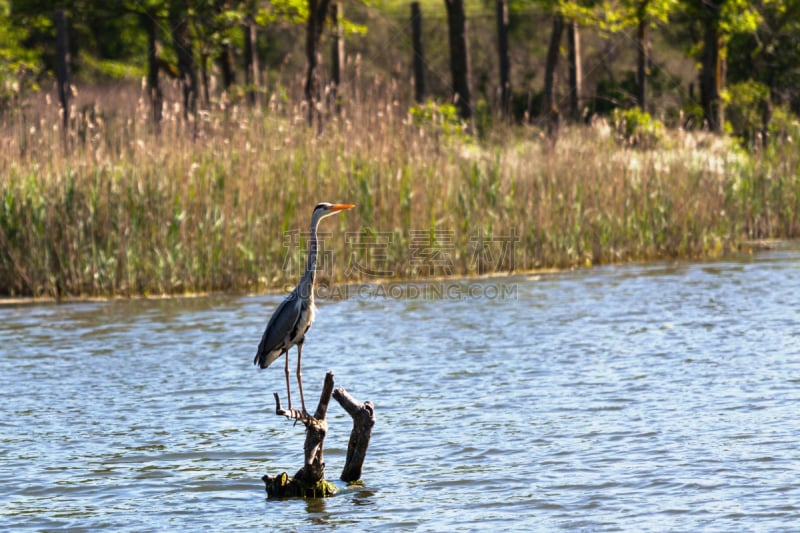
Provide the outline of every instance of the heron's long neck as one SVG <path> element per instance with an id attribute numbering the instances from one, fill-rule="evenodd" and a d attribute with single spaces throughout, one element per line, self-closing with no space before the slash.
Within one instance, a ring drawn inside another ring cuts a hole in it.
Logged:
<path id="1" fill-rule="evenodd" d="M 310 230 L 309 248 L 306 269 L 300 283 L 301 291 L 302 295 L 313 298 L 313 291 L 316 274 L 316 266 L 318 251 L 318 246 L 317 229 L 320 219 L 316 217 L 312 219 Z"/>

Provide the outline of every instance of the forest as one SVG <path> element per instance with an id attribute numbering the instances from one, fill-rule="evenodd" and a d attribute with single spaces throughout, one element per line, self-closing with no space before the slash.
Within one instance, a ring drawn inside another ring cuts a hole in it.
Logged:
<path id="1" fill-rule="evenodd" d="M 277 237 L 299 226 L 313 203 L 336 196 L 358 204 L 359 224 L 352 222 L 336 261 L 343 265 L 381 238 L 380 270 L 408 278 L 409 239 L 414 230 L 427 230 L 434 245 L 440 230 L 453 231 L 457 273 L 475 274 L 475 235 L 517 235 L 516 256 L 494 264 L 493 270 L 565 267 L 648 258 L 710 255 L 761 239 L 796 237 L 800 228 L 796 137 L 800 134 L 800 0 L 515 0 L 373 1 L 310 0 L 57 2 L 4 0 L 0 2 L 0 130 L 4 139 L 0 225 L 0 293 L 11 296 L 120 295 L 276 288 L 292 275 L 285 266 L 301 262 L 303 238 L 293 248 Z"/>
<path id="2" fill-rule="evenodd" d="M 430 98 L 455 104 L 462 120 L 486 112 L 507 114 L 517 121 L 560 118 L 578 121 L 633 107 L 673 124 L 744 136 L 769 135 L 770 123 L 800 110 L 800 2 L 789 0 L 627 0 L 605 1 L 537 0 L 446 0 L 442 2 L 344 2 L 337 0 L 218 1 L 63 1 L 5 1 L 0 4 L 0 31 L 5 35 L 0 70 L 3 83 L 2 110 L 13 110 L 13 102 L 54 83 L 82 85 L 145 79 L 156 122 L 163 104 L 163 78 L 179 81 L 185 114 L 207 109 L 221 98 L 244 98 L 252 105 L 268 102 L 276 93 L 293 97 L 301 86 L 305 102 L 313 107 L 324 91 L 329 102 L 347 100 L 347 94 L 330 95 L 345 83 L 368 77 L 394 89 L 402 105 L 409 106 L 411 93 L 420 104 Z M 69 92 L 58 89 L 63 103 Z"/>

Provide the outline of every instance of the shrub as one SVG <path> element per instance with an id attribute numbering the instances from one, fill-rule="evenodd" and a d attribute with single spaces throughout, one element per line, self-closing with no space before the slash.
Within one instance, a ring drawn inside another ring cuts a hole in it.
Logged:
<path id="1" fill-rule="evenodd" d="M 616 130 L 625 142 L 641 148 L 651 148 L 657 145 L 664 138 L 665 132 L 665 128 L 662 122 L 654 118 L 648 113 L 637 109 L 623 110 L 618 109 L 614 111 L 613 120 Z"/>
<path id="2" fill-rule="evenodd" d="M 763 132 L 765 124 L 769 122 L 768 108 L 770 95 L 769 88 L 758 82 L 751 80 L 730 85 L 726 91 L 725 97 L 727 102 L 726 113 L 726 120 L 731 133 L 747 144 L 754 143 Z"/>
<path id="3" fill-rule="evenodd" d="M 460 137 L 464 131 L 465 126 L 458 116 L 458 111 L 455 105 L 449 104 L 438 104 L 429 100 L 425 104 L 412 106 L 409 110 L 413 123 L 419 127 L 431 127 L 441 132 L 447 137 L 453 136 Z"/>

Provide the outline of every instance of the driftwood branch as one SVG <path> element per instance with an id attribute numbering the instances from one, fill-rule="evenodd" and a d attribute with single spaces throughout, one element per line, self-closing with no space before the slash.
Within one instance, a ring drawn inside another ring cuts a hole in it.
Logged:
<path id="1" fill-rule="evenodd" d="M 353 423 L 346 460 L 340 479 L 348 483 L 353 483 L 360 479 L 363 465 L 375 420 L 373 404 L 368 401 L 363 404 L 356 401 L 341 386 L 334 391 L 333 371 L 326 374 L 318 406 L 313 416 L 296 409 L 282 409 L 278 395 L 274 395 L 276 403 L 276 415 L 304 423 L 306 430 L 306 436 L 304 446 L 304 464 L 291 479 L 285 472 L 273 478 L 265 474 L 262 478 L 269 497 L 286 497 L 290 496 L 317 497 L 331 496 L 337 492 L 336 486 L 324 479 L 325 464 L 323 454 L 325 437 L 327 433 L 327 412 L 331 396 L 352 416 Z"/>
<path id="2" fill-rule="evenodd" d="M 302 420 L 306 428 L 306 436 L 304 448 L 305 456 L 304 466 L 295 474 L 295 479 L 308 484 L 314 484 L 324 480 L 324 470 L 323 449 L 324 441 L 327 431 L 327 410 L 334 384 L 333 372 L 329 371 L 325 377 L 323 388 L 314 417 L 307 416 Z"/>
<path id="3" fill-rule="evenodd" d="M 340 477 L 341 480 L 349 483 L 360 480 L 362 469 L 375 421 L 374 406 L 370 400 L 362 404 L 351 397 L 343 387 L 339 387 L 333 392 L 333 396 L 348 413 L 353 420 L 353 425 L 348 446 L 346 462 Z"/>
<path id="4" fill-rule="evenodd" d="M 284 409 L 281 406 L 279 397 L 277 393 L 273 393 L 274 398 L 276 403 L 276 414 L 279 416 L 284 416 L 287 418 L 299 421 L 302 421 L 306 418 L 311 418 L 308 414 L 294 408 Z"/>

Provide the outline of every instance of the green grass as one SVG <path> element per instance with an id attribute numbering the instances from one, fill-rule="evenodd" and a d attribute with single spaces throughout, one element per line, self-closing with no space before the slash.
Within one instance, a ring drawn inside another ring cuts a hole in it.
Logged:
<path id="1" fill-rule="evenodd" d="M 708 256 L 735 249 L 755 238 L 796 238 L 800 232 L 800 170 L 797 144 L 777 142 L 761 152 L 748 154 L 723 138 L 667 130 L 658 145 L 647 149 L 632 147 L 606 125 L 565 128 L 554 147 L 535 128 L 494 126 L 480 142 L 438 125 L 435 119 L 419 122 L 398 106 L 377 100 L 348 110 L 345 120 L 327 122 L 321 134 L 303 125 L 301 111 L 284 108 L 256 116 L 237 106 L 202 116 L 196 139 L 177 113 L 167 112 L 160 136 L 150 132 L 146 107 L 135 91 L 90 96 L 95 104 L 76 119 L 71 131 L 72 153 L 64 155 L 55 107 L 41 102 L 2 124 L 5 145 L 0 158 L 0 295 L 41 297 L 179 294 L 212 291 L 259 291 L 280 289 L 297 281 L 305 253 L 305 232 L 313 205 L 320 201 L 353 202 L 358 208 L 323 222 L 326 249 L 333 253 L 329 271 L 336 281 L 354 281 L 352 254 L 367 249 L 366 263 L 399 279 L 420 274 L 413 252 L 419 251 L 419 230 L 430 236 L 427 248 L 446 251 L 454 275 L 569 267 L 647 259 Z M 475 237 L 515 235 L 519 240 L 509 255 L 502 256 L 496 242 L 488 259 L 478 265 Z M 386 242 L 380 249 L 370 248 L 378 235 Z"/>

